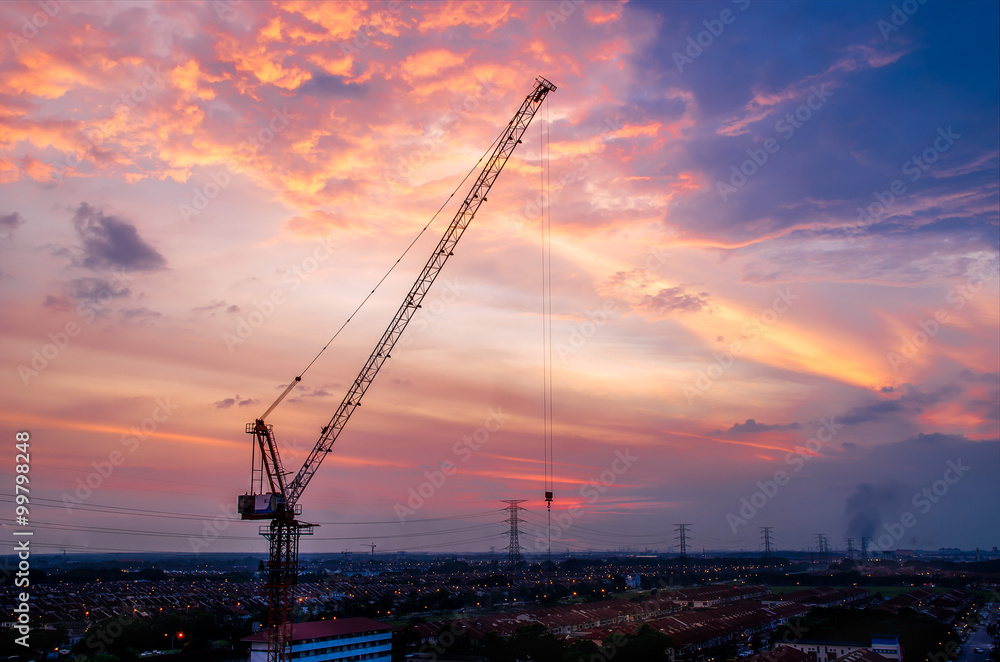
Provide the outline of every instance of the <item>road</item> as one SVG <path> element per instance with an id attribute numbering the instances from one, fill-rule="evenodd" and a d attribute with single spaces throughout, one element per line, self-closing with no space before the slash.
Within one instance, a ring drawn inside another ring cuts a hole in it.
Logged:
<path id="1" fill-rule="evenodd" d="M 956 662 L 987 662 L 988 658 L 987 653 L 992 646 L 992 638 L 987 634 L 986 629 L 987 623 L 996 622 L 998 618 L 998 609 L 1000 609 L 1000 603 L 989 603 L 986 607 L 989 612 L 989 618 L 983 620 L 969 639 L 963 646 L 959 657 Z M 980 648 L 984 650 L 984 653 L 976 653 L 975 648 Z"/>

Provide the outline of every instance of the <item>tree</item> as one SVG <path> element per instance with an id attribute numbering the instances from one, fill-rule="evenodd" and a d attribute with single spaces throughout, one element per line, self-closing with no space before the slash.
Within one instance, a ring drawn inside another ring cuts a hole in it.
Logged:
<path id="1" fill-rule="evenodd" d="M 518 660 L 530 660 L 534 662 L 547 662 L 560 659 L 564 651 L 564 645 L 552 634 L 540 622 L 517 629 L 511 639 L 513 651 Z"/>
<path id="2" fill-rule="evenodd" d="M 606 658 L 610 652 L 613 656 L 616 662 L 669 662 L 669 652 L 672 648 L 672 640 L 666 635 L 646 624 L 645 624 L 640 627 L 635 635 L 615 635 L 606 639 L 603 647 Z"/>
<path id="3" fill-rule="evenodd" d="M 599 648 L 596 643 L 588 640 L 577 639 L 568 644 L 562 658 L 562 662 L 578 662 L 580 660 L 600 659 L 594 657 L 599 654 Z"/>

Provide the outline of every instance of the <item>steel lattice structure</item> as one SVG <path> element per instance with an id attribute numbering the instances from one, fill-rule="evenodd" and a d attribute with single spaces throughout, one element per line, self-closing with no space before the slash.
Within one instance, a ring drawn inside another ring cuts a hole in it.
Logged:
<path id="1" fill-rule="evenodd" d="M 488 193 L 546 97 L 556 86 L 539 76 L 532 89 L 497 140 L 488 160 L 396 313 L 327 425 L 322 428 L 321 435 L 302 466 L 291 481 L 287 482 L 272 427 L 264 420 L 302 378 L 300 374 L 261 417 L 247 426 L 246 432 L 255 436 L 254 454 L 259 448 L 260 458 L 252 463 L 250 492 L 239 497 L 237 505 L 243 520 L 272 520 L 260 530 L 269 543 L 266 589 L 269 605 L 268 662 L 287 662 L 291 655 L 294 594 L 298 573 L 299 536 L 311 534 L 313 525 L 298 520 L 298 500 L 356 409 L 403 332 L 479 209 L 487 200 Z M 519 558 L 520 551 L 515 534 L 513 541 Z"/>
<path id="2" fill-rule="evenodd" d="M 509 532 L 508 557 L 507 563 L 511 570 L 515 569 L 521 560 L 521 547 L 519 543 L 519 511 L 523 509 L 518 505 L 526 500 L 501 500 L 508 505 L 504 510 L 508 513 L 508 517 L 505 521 L 509 524 L 510 528 Z"/>

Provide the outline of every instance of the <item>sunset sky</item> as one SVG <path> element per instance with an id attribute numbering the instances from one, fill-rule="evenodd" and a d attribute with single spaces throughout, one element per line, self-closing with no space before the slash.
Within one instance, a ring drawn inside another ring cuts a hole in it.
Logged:
<path id="1" fill-rule="evenodd" d="M 553 549 L 676 549 L 674 523 L 689 523 L 691 548 L 760 550 L 760 526 L 772 526 L 778 549 L 809 549 L 821 532 L 835 549 L 866 536 L 885 549 L 1000 546 L 1000 387 L 998 5 L 994 2 L 457 2 L 0 2 L 0 332 L 5 530 L 12 524 L 15 431 L 30 430 L 31 526 L 43 551 L 267 551 L 255 525 L 232 518 L 236 497 L 249 489 L 252 439 L 244 431 L 330 339 L 487 150 L 541 75 L 556 84 L 408 330 L 301 500 L 306 521 L 322 524 L 304 552 L 377 551 L 485 551 L 506 546 L 500 499 L 526 499 L 522 544 L 531 552 L 544 549 L 542 244 L 539 208 L 546 171 L 551 222 L 552 376 L 554 459 Z M 269 420 L 287 468 L 297 471 L 467 192 L 467 182 Z"/>

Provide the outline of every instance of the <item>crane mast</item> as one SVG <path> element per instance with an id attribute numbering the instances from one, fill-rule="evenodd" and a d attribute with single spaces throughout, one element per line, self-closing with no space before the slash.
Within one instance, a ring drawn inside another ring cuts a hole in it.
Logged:
<path id="1" fill-rule="evenodd" d="M 298 573 L 298 549 L 300 536 L 311 534 L 314 525 L 295 519 L 301 512 L 298 500 L 344 428 L 415 313 L 463 234 L 484 201 L 489 191 L 548 93 L 556 89 L 552 82 L 537 76 L 534 86 L 499 138 L 488 160 L 385 331 L 328 423 L 302 466 L 291 481 L 282 466 L 272 426 L 263 420 L 302 378 L 296 377 L 263 416 L 247 425 L 246 433 L 253 435 L 260 454 L 259 467 L 255 459 L 251 473 L 251 491 L 238 497 L 238 510 L 244 520 L 270 520 L 269 524 L 260 527 L 260 532 L 269 542 L 266 588 L 269 608 L 268 662 L 286 662 L 290 657 L 295 586 Z"/>

